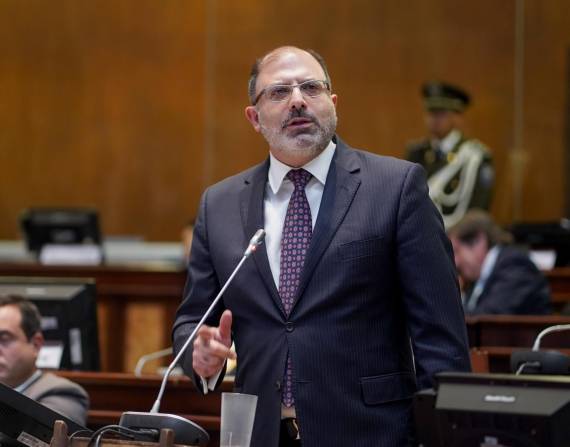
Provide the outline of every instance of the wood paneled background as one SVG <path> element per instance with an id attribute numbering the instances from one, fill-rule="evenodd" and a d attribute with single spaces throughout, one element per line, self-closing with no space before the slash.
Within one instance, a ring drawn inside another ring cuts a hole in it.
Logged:
<path id="1" fill-rule="evenodd" d="M 267 150 L 261 137 L 252 130 L 243 115 L 249 69 L 254 59 L 275 46 L 286 44 L 314 48 L 326 58 L 339 99 L 339 132 L 349 144 L 383 154 L 402 156 L 406 143 L 424 134 L 419 86 L 425 79 L 445 79 L 467 87 L 475 101 L 466 114 L 466 131 L 484 141 L 492 149 L 497 169 L 497 187 L 492 212 L 502 224 L 515 219 L 556 219 L 565 213 L 565 114 L 568 107 L 567 57 L 570 40 L 570 3 L 566 0 L 470 0 L 459 2 L 452 0 L 324 0 L 279 2 L 271 0 L 99 0 L 95 2 L 75 0 L 0 0 L 0 239 L 19 238 L 18 217 L 23 207 L 93 205 L 100 210 L 104 232 L 109 235 L 139 235 L 151 240 L 178 240 L 181 226 L 194 214 L 203 188 L 264 158 Z M 516 66 L 523 82 L 518 110 L 515 89 Z M 522 39 L 518 55 L 515 36 L 517 29 Z"/>

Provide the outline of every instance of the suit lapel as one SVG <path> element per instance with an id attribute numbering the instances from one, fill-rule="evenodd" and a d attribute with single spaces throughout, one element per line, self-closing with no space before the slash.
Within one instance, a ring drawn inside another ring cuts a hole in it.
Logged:
<path id="1" fill-rule="evenodd" d="M 257 166 L 252 172 L 251 176 L 246 179 L 244 187 L 240 195 L 240 205 L 241 215 L 245 238 L 248 242 L 257 230 L 264 227 L 264 217 L 263 212 L 265 188 L 267 181 L 267 175 L 269 167 L 269 158 L 265 162 Z M 265 244 L 261 244 L 252 256 L 262 279 L 279 309 L 283 312 L 282 304 L 275 284 L 273 278 L 269 263 L 266 246 Z"/>
<path id="2" fill-rule="evenodd" d="M 358 189 L 361 182 L 360 178 L 357 174 L 360 169 L 356 158 L 343 141 L 336 137 L 337 147 L 328 173 L 317 220 L 305 262 L 295 304 L 299 300 L 311 278 L 313 272 L 324 252 L 330 244 L 333 237 L 346 214 Z"/>

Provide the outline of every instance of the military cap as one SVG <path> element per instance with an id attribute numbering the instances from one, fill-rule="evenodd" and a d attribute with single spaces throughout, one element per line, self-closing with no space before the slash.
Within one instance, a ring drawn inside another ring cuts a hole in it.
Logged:
<path id="1" fill-rule="evenodd" d="M 458 112 L 462 112 L 470 103 L 470 95 L 462 89 L 456 86 L 441 82 L 427 82 L 422 87 L 422 95 L 424 99 L 424 105 L 427 110 L 450 110 Z"/>

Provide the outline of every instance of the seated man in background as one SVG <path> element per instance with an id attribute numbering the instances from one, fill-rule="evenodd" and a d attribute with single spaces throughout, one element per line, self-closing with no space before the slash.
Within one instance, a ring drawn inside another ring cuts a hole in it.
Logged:
<path id="1" fill-rule="evenodd" d="M 466 314 L 550 314 L 550 294 L 547 280 L 523 251 L 509 245 L 512 241 L 511 235 L 500 228 L 485 211 L 477 210 L 470 210 L 461 221 L 447 231 L 453 246 L 456 264 L 463 290 L 463 301 Z"/>
<path id="2" fill-rule="evenodd" d="M 85 426 L 89 400 L 88 395 L 82 387 L 64 378 L 38 370 L 36 366 L 36 361 L 44 340 L 41 330 L 41 317 L 37 308 L 33 303 L 20 296 L 0 296 L 0 382 L 18 391 L 57 412 L 80 424 Z"/>

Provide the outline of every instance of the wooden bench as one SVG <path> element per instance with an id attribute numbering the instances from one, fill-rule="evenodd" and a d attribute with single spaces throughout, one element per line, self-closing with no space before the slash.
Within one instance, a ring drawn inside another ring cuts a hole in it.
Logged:
<path id="1" fill-rule="evenodd" d="M 491 315 L 466 317 L 470 347 L 505 346 L 531 348 L 537 335 L 544 329 L 550 326 L 562 324 L 570 324 L 570 317 L 559 316 L 555 315 L 548 316 Z M 541 346 L 557 348 L 570 348 L 570 331 L 549 334 L 543 340 Z"/>

